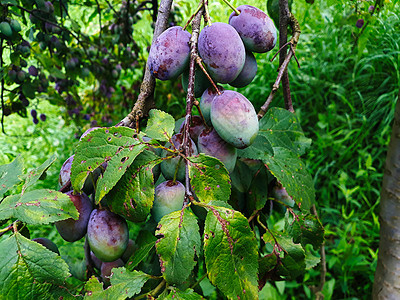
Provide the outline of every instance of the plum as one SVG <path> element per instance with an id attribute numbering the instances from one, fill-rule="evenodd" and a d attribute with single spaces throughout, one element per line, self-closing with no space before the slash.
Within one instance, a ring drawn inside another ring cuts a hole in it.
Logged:
<path id="1" fill-rule="evenodd" d="M 94 209 L 90 216 L 87 228 L 87 237 L 89 245 L 95 256 L 104 262 L 110 262 L 116 260 L 122 256 L 128 245 L 129 241 L 129 232 L 126 220 L 120 216 L 106 209 Z"/>
<path id="2" fill-rule="evenodd" d="M 362 28 L 364 25 L 364 19 L 358 19 L 356 23 L 356 27 L 358 28 Z"/>
<path id="3" fill-rule="evenodd" d="M 181 210 L 183 205 L 185 194 L 185 187 L 182 183 L 178 181 L 169 180 L 159 184 L 155 189 L 155 194 L 152 212 L 153 217 L 158 224 L 162 217 L 174 211 Z"/>
<path id="4" fill-rule="evenodd" d="M 42 245 L 48 249 L 54 252 L 59 255 L 60 255 L 59 249 L 58 248 L 56 244 L 50 240 L 49 239 L 40 237 L 41 238 L 35 238 L 31 240 L 34 241 Z"/>
<path id="5" fill-rule="evenodd" d="M 110 283 L 110 277 L 112 274 L 112 269 L 115 268 L 122 267 L 124 266 L 124 262 L 120 259 L 117 259 L 117 260 L 109 262 L 103 262 L 101 266 L 101 277 L 103 281 L 106 285 L 109 285 Z"/>
<path id="6" fill-rule="evenodd" d="M 193 115 L 191 118 L 191 123 L 189 129 L 190 138 L 195 142 L 197 143 L 198 137 L 201 132 L 205 129 L 205 125 L 202 118 L 201 117 L 197 115 Z M 180 133 L 183 133 L 185 124 L 186 123 L 185 120 L 181 123 L 180 129 Z"/>
<path id="7" fill-rule="evenodd" d="M 211 104 L 214 98 L 218 94 L 213 87 L 210 87 L 205 90 L 200 99 L 200 108 L 204 118 L 208 125 L 212 125 L 211 124 L 210 116 Z M 224 89 L 223 87 L 218 85 L 217 87 L 221 93 Z"/>
<path id="8" fill-rule="evenodd" d="M 154 77 L 163 80 L 173 79 L 177 77 L 188 67 L 190 55 L 190 48 L 189 43 L 191 35 L 188 31 L 184 30 L 179 26 L 175 26 L 169 28 L 156 38 L 150 50 L 148 58 L 148 66 L 151 73 Z"/>
<path id="9" fill-rule="evenodd" d="M 98 258 L 97 258 L 93 252 L 94 251 L 90 251 L 90 257 L 93 263 L 94 267 L 100 270 L 101 266 L 103 262 Z"/>
<path id="10" fill-rule="evenodd" d="M 84 193 L 80 194 L 73 194 L 73 190 L 66 193 L 68 195 L 75 206 L 79 213 L 79 217 L 77 221 L 71 218 L 65 220 L 59 221 L 55 223 L 57 229 L 59 233 L 63 239 L 69 242 L 73 242 L 79 240 L 85 236 L 90 215 L 93 209 L 92 203 L 88 196 Z"/>
<path id="11" fill-rule="evenodd" d="M 200 67 L 196 66 L 195 69 L 195 76 L 194 93 L 194 97 L 197 98 L 201 97 L 202 93 L 209 87 L 211 86 L 211 84 L 209 80 Z M 185 69 L 185 70 L 182 75 L 182 86 L 185 92 L 187 92 L 188 87 L 189 75 L 189 69 Z"/>
<path id="12" fill-rule="evenodd" d="M 237 157 L 237 149 L 233 146 L 222 139 L 221 138 L 214 129 L 210 130 L 205 129 L 199 136 L 197 146 L 198 144 L 198 149 L 199 153 L 203 153 L 207 155 L 212 156 L 220 160 L 225 166 L 229 173 L 232 172 L 235 166 Z"/>
<path id="13" fill-rule="evenodd" d="M 242 70 L 236 79 L 230 83 L 231 86 L 239 88 L 244 87 L 251 83 L 255 76 L 257 72 L 257 62 L 252 52 L 246 51 L 246 58 L 244 66 Z"/>
<path id="14" fill-rule="evenodd" d="M 160 163 L 161 167 L 161 171 L 165 179 L 174 179 L 174 174 L 178 165 L 178 169 L 176 179 L 180 181 L 185 181 L 185 164 L 179 155 L 173 158 L 164 160 Z M 172 136 L 171 138 L 173 145 L 168 142 L 164 147 L 174 150 L 175 148 L 179 150 L 180 147 L 183 141 L 183 135 L 179 133 Z M 189 137 L 190 156 L 198 154 L 197 148 L 193 140 Z M 166 157 L 174 155 L 174 154 L 163 149 L 161 156 Z"/>
<path id="15" fill-rule="evenodd" d="M 252 144 L 258 133 L 259 127 L 257 115 L 251 102 L 241 94 L 235 91 L 225 90 L 222 94 L 215 97 L 212 103 L 210 115 L 213 126 L 220 137 L 227 142 L 237 148 L 243 149 Z"/>
<path id="16" fill-rule="evenodd" d="M 270 51 L 275 47 L 277 40 L 277 31 L 271 18 L 263 11 L 253 6 L 247 5 L 242 5 L 236 8 L 240 13 L 238 16 L 234 11 L 229 18 L 229 24 L 235 28 L 239 34 L 247 50 L 253 52 L 262 53 Z"/>
<path id="17" fill-rule="evenodd" d="M 228 83 L 234 80 L 239 74 L 244 66 L 245 58 L 245 47 L 238 33 L 231 25 L 224 23 L 216 22 L 209 26 L 204 27 L 199 36 L 198 45 L 198 51 L 212 78 L 216 81 L 222 83 Z"/>
<path id="18" fill-rule="evenodd" d="M 90 132 L 96 129 L 101 128 L 99 127 L 92 127 L 88 129 L 81 135 L 80 140 L 81 142 L 83 138 L 87 136 Z"/>

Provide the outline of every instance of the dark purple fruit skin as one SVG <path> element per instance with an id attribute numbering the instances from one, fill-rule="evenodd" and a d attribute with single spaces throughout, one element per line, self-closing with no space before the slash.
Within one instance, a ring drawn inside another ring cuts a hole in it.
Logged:
<path id="1" fill-rule="evenodd" d="M 177 181 L 168 180 L 158 185 L 155 189 L 155 196 L 152 211 L 152 215 L 156 222 L 160 221 L 162 217 L 174 211 L 181 210 L 183 205 L 185 194 L 185 187 L 181 182 Z"/>
<path id="2" fill-rule="evenodd" d="M 189 129 L 190 138 L 195 142 L 197 143 L 198 137 L 201 132 L 206 128 L 202 118 L 201 117 L 197 115 L 193 115 L 191 118 L 191 123 Z M 180 133 L 183 133 L 186 121 L 184 120 L 181 125 L 180 128 Z"/>
<path id="3" fill-rule="evenodd" d="M 215 97 L 212 103 L 210 117 L 214 128 L 220 137 L 227 142 L 237 148 L 244 149 L 253 143 L 258 133 L 259 127 L 257 115 L 251 102 L 241 94 L 235 91 L 225 90 L 222 94 Z"/>
<path id="4" fill-rule="evenodd" d="M 188 31 L 184 31 L 181 26 L 176 26 L 169 28 L 160 35 L 154 42 L 150 50 L 148 58 L 148 66 L 151 73 L 154 77 L 163 80 L 169 80 L 177 77 L 188 67 L 190 54 L 190 50 L 189 43 L 191 35 Z"/>
<path id="5" fill-rule="evenodd" d="M 109 262 L 103 262 L 100 269 L 101 271 L 101 276 L 103 280 L 104 283 L 108 285 L 110 284 L 110 278 L 112 271 L 113 268 L 123 267 L 124 266 L 124 262 L 120 259 L 117 259 L 117 260 Z"/>
<path id="6" fill-rule="evenodd" d="M 57 229 L 59 233 L 63 239 L 69 242 L 73 242 L 79 240 L 85 236 L 90 215 L 93 209 L 92 203 L 88 196 L 84 193 L 80 194 L 73 194 L 73 190 L 66 193 L 74 204 L 79 213 L 79 217 L 77 221 L 71 218 L 65 220 L 59 221 L 55 223 Z"/>
<path id="7" fill-rule="evenodd" d="M 217 22 L 209 26 L 204 27 L 199 36 L 198 45 L 198 51 L 212 78 L 219 83 L 228 83 L 234 80 L 239 74 L 244 66 L 245 58 L 245 48 L 241 39 L 236 30 L 228 24 Z"/>
<path id="8" fill-rule="evenodd" d="M 274 24 L 271 18 L 261 10 L 255 7 L 248 5 L 242 5 L 236 8 L 240 13 L 238 16 L 234 11 L 229 18 L 229 24 L 233 26 L 237 31 L 242 39 L 245 46 L 248 51 L 260 53 L 268 52 L 275 47 L 277 39 L 277 32 Z"/>
<path id="9" fill-rule="evenodd" d="M 111 262 L 120 258 L 126 249 L 129 241 L 129 233 L 128 226 L 125 219 L 116 214 L 104 209 L 94 209 L 90 216 L 87 228 L 87 238 L 91 249 L 97 258 L 104 262 Z"/>
<path id="10" fill-rule="evenodd" d="M 200 99 L 200 108 L 202 113 L 205 120 L 208 125 L 211 125 L 210 115 L 211 105 L 214 98 L 218 94 L 213 87 L 210 87 L 205 90 Z M 224 89 L 223 87 L 218 85 L 217 87 L 221 93 Z"/>
<path id="11" fill-rule="evenodd" d="M 356 27 L 358 28 L 362 28 L 364 25 L 364 19 L 358 19 L 356 23 Z"/>
<path id="12" fill-rule="evenodd" d="M 173 179 L 176 167 L 179 163 L 178 171 L 176 177 L 176 179 L 183 182 L 185 179 L 185 164 L 182 158 L 180 162 L 180 155 L 170 159 L 163 160 L 160 165 L 161 165 L 161 171 L 165 179 Z M 175 147 L 175 149 L 169 142 L 164 146 L 172 150 L 179 149 L 183 141 L 183 135 L 179 133 L 172 136 L 171 139 Z M 190 152 L 190 156 L 198 154 L 197 148 L 193 140 L 189 138 Z M 162 157 L 167 157 L 173 155 L 172 153 L 162 150 Z"/>
<path id="13" fill-rule="evenodd" d="M 94 267 L 100 270 L 101 266 L 103 262 L 99 259 L 97 258 L 93 252 L 94 251 L 90 251 L 90 257 L 93 263 Z"/>
<path id="14" fill-rule="evenodd" d="M 244 87 L 251 83 L 255 76 L 256 76 L 257 70 L 257 62 L 252 52 L 246 51 L 246 58 L 244 66 L 241 72 L 235 80 L 230 83 L 231 86 L 239 88 Z"/>
<path id="15" fill-rule="evenodd" d="M 210 130 L 204 130 L 199 136 L 197 144 L 199 153 L 203 153 L 207 155 L 212 156 L 218 159 L 223 162 L 225 166 L 229 173 L 232 172 L 235 166 L 237 157 L 237 149 L 222 139 L 221 138 L 214 129 Z"/>
<path id="16" fill-rule="evenodd" d="M 39 243 L 48 249 L 54 252 L 59 255 L 60 255 L 59 249 L 58 248 L 56 244 L 50 240 L 46 238 L 35 238 L 31 240 Z"/>

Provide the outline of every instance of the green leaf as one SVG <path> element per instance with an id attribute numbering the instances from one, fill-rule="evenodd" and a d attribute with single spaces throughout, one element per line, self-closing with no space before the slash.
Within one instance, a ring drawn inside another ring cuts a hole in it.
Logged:
<path id="1" fill-rule="evenodd" d="M 313 255 L 311 252 L 307 251 L 305 253 L 306 257 L 305 258 L 306 268 L 307 270 L 316 267 L 321 260 L 321 258 Z"/>
<path id="2" fill-rule="evenodd" d="M 251 214 L 251 212 L 261 210 L 265 205 L 268 199 L 268 190 L 266 187 L 269 181 L 269 173 L 265 166 L 261 165 L 260 169 L 254 176 L 248 191 L 247 193 L 246 202 L 247 209 Z"/>
<path id="3" fill-rule="evenodd" d="M 25 183 L 22 189 L 23 192 L 27 190 L 30 187 L 34 185 L 49 168 L 54 162 L 56 159 L 56 157 L 57 156 L 53 155 L 45 161 L 41 166 L 32 170 L 21 178 L 25 180 Z"/>
<path id="4" fill-rule="evenodd" d="M 19 5 L 18 4 L 16 0 L 1 0 L 0 3 L 3 5 L 10 4 L 15 6 Z"/>
<path id="5" fill-rule="evenodd" d="M 22 160 L 20 156 L 17 156 L 10 164 L 2 165 L 0 167 L 0 198 L 10 189 L 15 185 L 19 183 L 20 181 L 21 180 L 17 177 L 22 174 L 23 168 L 23 164 Z"/>
<path id="6" fill-rule="evenodd" d="M 207 203 L 213 200 L 228 201 L 231 192 L 231 188 L 229 174 L 227 170 L 219 160 L 213 157 L 202 154 L 199 155 L 188 157 L 189 162 L 189 174 L 191 181 L 192 189 L 200 202 Z"/>
<path id="7" fill-rule="evenodd" d="M 307 244 L 311 244 L 316 251 L 322 244 L 324 240 L 324 229 L 319 219 L 314 215 L 307 214 L 309 215 L 299 215 L 291 224 L 287 223 L 285 227 L 289 234 L 293 237 L 293 241 L 296 243 L 300 243 L 304 248 Z"/>
<path id="8" fill-rule="evenodd" d="M 277 147 L 281 148 L 285 148 L 299 155 L 304 154 L 306 149 L 310 146 L 312 140 L 305 137 L 301 127 L 295 115 L 287 110 L 280 108 L 271 108 L 259 122 L 259 132 L 253 144 L 244 150 L 239 151 L 237 155 L 242 156 L 242 153 L 246 153 L 245 157 L 256 159 L 263 159 L 265 156 L 274 154 L 273 148 Z"/>
<path id="9" fill-rule="evenodd" d="M 100 283 L 96 277 L 93 277 L 88 280 L 85 286 L 86 294 L 84 299 L 115 300 L 121 300 L 132 297 L 140 292 L 142 287 L 150 278 L 150 276 L 140 271 L 129 272 L 125 268 L 121 267 L 122 268 L 114 268 L 112 271 L 113 275 L 111 277 L 111 286 L 105 290 L 103 290 L 103 284 Z"/>
<path id="10" fill-rule="evenodd" d="M 72 185 L 75 190 L 81 190 L 88 175 L 92 172 L 104 162 L 108 163 L 107 167 L 103 175 L 98 179 L 97 184 L 95 198 L 96 204 L 111 190 L 124 174 L 133 161 L 147 146 L 140 143 L 135 130 L 125 127 L 111 127 L 109 128 L 99 128 L 92 131 L 79 142 L 72 166 L 71 171 L 71 181 Z"/>
<path id="11" fill-rule="evenodd" d="M 258 294 L 257 272 L 258 268 L 258 255 L 257 242 L 255 237 L 249 226 L 247 219 L 239 212 L 227 208 L 209 206 L 209 211 L 205 222 L 204 237 L 204 249 L 205 260 L 208 276 L 212 284 L 216 285 L 229 299 L 258 299 Z"/>
<path id="12" fill-rule="evenodd" d="M 0 220 L 4 219 L 15 218 L 23 222 L 30 224 L 46 224 L 70 218 L 78 219 L 79 213 L 68 195 L 52 190 L 39 189 L 27 192 L 22 195 L 14 195 L 6 197 L 0 205 Z"/>
<path id="13" fill-rule="evenodd" d="M 163 217 L 159 223 L 156 233 L 157 236 L 161 236 L 156 245 L 156 249 L 160 259 L 161 270 L 166 281 L 170 284 L 181 284 L 188 278 L 196 263 L 195 256 L 200 250 L 200 240 L 199 227 L 195 216 L 192 212 L 185 208 L 180 211 L 173 212 Z"/>
<path id="14" fill-rule="evenodd" d="M 118 268 L 114 268 L 112 271 L 113 274 L 110 279 L 111 283 L 111 287 L 109 290 L 110 296 L 117 295 L 122 295 L 125 297 L 132 297 L 135 295 L 140 293 L 143 286 L 150 278 L 150 276 L 144 272 L 138 271 L 129 272 L 123 267 Z"/>
<path id="15" fill-rule="evenodd" d="M 149 113 L 149 117 L 147 125 L 145 132 L 148 137 L 161 141 L 169 141 L 169 139 L 173 134 L 175 126 L 175 121 L 173 117 L 167 113 L 156 109 L 152 109 Z"/>
<path id="16" fill-rule="evenodd" d="M 40 295 L 48 291 L 52 284 L 62 285 L 64 281 L 69 275 L 67 264 L 55 253 L 47 249 L 40 244 L 28 239 L 17 232 L 6 239 L 0 241 L 0 294 L 6 299 L 31 299 L 36 298 Z"/>
<path id="17" fill-rule="evenodd" d="M 278 275 L 284 276 L 288 279 L 291 280 L 304 273 L 306 265 L 305 262 L 305 252 L 301 245 L 294 243 L 291 237 L 283 233 L 270 230 L 265 233 L 262 237 L 265 243 L 269 243 L 276 246 L 279 252 L 275 253 L 278 254 L 280 258 L 280 262 L 278 265 Z"/>
<path id="18" fill-rule="evenodd" d="M 287 192 L 301 209 L 305 211 L 309 210 L 314 202 L 315 196 L 315 191 L 312 178 L 302 160 L 295 154 L 284 148 L 274 148 L 274 155 L 263 159 L 263 162 L 268 165 L 269 170 L 285 188 Z"/>
<path id="19" fill-rule="evenodd" d="M 155 245 L 157 238 L 147 230 L 142 230 L 139 234 L 136 240 L 137 245 L 137 249 L 134 253 L 134 254 L 129 260 L 126 265 L 128 270 L 131 271 L 142 261 L 147 257 L 152 249 Z"/>
<path id="20" fill-rule="evenodd" d="M 123 216 L 127 219 L 134 222 L 140 222 L 145 221 L 152 207 L 154 199 L 154 182 L 152 168 L 158 163 L 157 159 L 158 157 L 150 151 L 145 150 L 145 151 L 138 155 L 132 164 L 118 182 L 109 193 L 107 197 L 107 202 L 111 210 L 112 211 Z"/>
<path id="21" fill-rule="evenodd" d="M 200 300 L 205 299 L 200 295 L 196 293 L 191 289 L 188 289 L 184 291 L 181 291 L 174 287 L 173 288 L 172 286 L 171 291 L 166 297 L 162 297 L 160 300 L 185 300 Z"/>

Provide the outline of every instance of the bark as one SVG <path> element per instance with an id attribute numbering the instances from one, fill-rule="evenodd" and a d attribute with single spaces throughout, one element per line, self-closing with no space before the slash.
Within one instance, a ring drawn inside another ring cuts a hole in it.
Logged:
<path id="1" fill-rule="evenodd" d="M 386 164 L 383 179 L 381 192 L 380 215 L 380 237 L 378 261 L 372 295 L 372 299 L 400 299 L 400 93 L 396 104 L 394 121 L 392 129 L 391 139 L 389 145 L 386 160 Z"/>

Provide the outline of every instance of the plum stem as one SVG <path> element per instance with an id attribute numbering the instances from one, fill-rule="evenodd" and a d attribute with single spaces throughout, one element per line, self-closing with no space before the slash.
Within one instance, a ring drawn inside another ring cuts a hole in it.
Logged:
<path id="1" fill-rule="evenodd" d="M 203 0 L 204 6 L 204 12 L 205 10 L 204 18 L 205 24 L 206 22 L 208 26 L 211 26 L 212 24 L 208 8 L 208 0 Z"/>
<path id="2" fill-rule="evenodd" d="M 214 89 L 218 94 L 219 95 L 221 95 L 221 93 L 218 88 L 217 86 L 211 77 L 208 73 L 206 69 L 204 67 L 202 63 L 202 60 L 200 56 L 196 54 L 196 62 L 197 64 L 201 69 L 208 79 L 212 85 Z"/>
<path id="3" fill-rule="evenodd" d="M 236 15 L 240 15 L 240 11 L 239 11 L 230 3 L 226 0 L 221 0 L 230 7 L 236 14 Z"/>
<path id="4" fill-rule="evenodd" d="M 202 120 L 204 125 L 205 125 L 207 132 L 210 128 L 207 123 L 202 112 L 198 101 L 196 100 L 194 103 L 194 104 L 196 107 Z"/>

